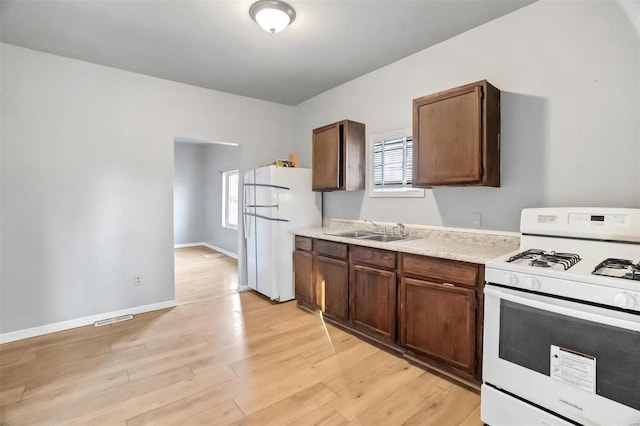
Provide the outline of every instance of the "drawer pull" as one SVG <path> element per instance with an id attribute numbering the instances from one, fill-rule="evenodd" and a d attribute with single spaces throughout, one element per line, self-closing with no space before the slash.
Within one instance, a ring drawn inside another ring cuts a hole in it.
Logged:
<path id="1" fill-rule="evenodd" d="M 455 287 L 455 285 L 450 283 L 443 283 L 443 286 L 451 287 Z"/>

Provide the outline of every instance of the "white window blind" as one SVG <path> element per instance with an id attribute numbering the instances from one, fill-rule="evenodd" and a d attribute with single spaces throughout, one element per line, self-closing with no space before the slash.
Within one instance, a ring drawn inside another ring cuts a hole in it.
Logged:
<path id="1" fill-rule="evenodd" d="M 373 187 L 374 191 L 394 188 L 400 188 L 411 187 L 412 177 L 412 137 L 405 137 L 375 142 L 373 145 Z"/>

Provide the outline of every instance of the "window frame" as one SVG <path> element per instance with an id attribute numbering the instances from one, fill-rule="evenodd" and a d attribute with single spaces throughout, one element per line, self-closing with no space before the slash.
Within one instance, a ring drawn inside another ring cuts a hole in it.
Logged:
<path id="1" fill-rule="evenodd" d="M 236 175 L 237 184 L 235 194 L 236 213 L 238 212 L 239 206 L 239 169 L 230 170 L 221 172 L 222 178 L 222 219 L 221 223 L 223 228 L 238 230 L 238 215 L 236 214 L 235 219 L 236 223 L 234 224 L 229 222 L 230 217 L 228 212 L 229 206 L 233 201 L 230 197 L 234 194 L 231 194 L 229 190 L 229 177 Z"/>
<path id="2" fill-rule="evenodd" d="M 423 188 L 415 188 L 410 186 L 394 187 L 389 187 L 382 189 L 374 187 L 374 146 L 376 143 L 409 137 L 412 137 L 412 129 L 403 129 L 377 134 L 371 135 L 368 140 L 366 154 L 368 160 L 367 175 L 369 197 L 374 198 L 420 198 L 425 196 L 425 192 Z"/>

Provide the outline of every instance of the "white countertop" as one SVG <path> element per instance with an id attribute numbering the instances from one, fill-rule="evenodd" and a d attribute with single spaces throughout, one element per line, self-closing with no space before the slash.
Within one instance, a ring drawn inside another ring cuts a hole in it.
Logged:
<path id="1" fill-rule="evenodd" d="M 371 227 L 355 222 L 347 226 L 343 221 L 338 227 L 332 222 L 331 227 L 304 229 L 292 231 L 296 235 L 387 250 L 475 263 L 482 264 L 489 260 L 518 249 L 519 243 L 519 234 L 513 233 L 484 231 L 464 230 L 457 228 L 431 227 L 412 227 L 408 225 L 407 229 L 413 239 L 388 242 L 381 242 L 364 239 L 346 238 L 330 234 L 357 229 L 371 230 Z"/>

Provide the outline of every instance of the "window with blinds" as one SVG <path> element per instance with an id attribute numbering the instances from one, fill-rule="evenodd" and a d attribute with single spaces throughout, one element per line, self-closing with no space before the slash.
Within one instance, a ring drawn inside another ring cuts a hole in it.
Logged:
<path id="1" fill-rule="evenodd" d="M 412 129 L 408 128 L 372 135 L 370 136 L 367 146 L 368 163 L 367 174 L 367 184 L 369 192 L 369 197 L 394 198 L 404 198 L 425 197 L 424 188 L 412 188 L 412 164 L 413 148 Z"/>
<path id="2" fill-rule="evenodd" d="M 412 137 L 403 137 L 375 142 L 372 147 L 373 161 L 372 179 L 374 191 L 397 190 L 401 190 L 405 188 L 411 188 L 412 176 Z"/>

